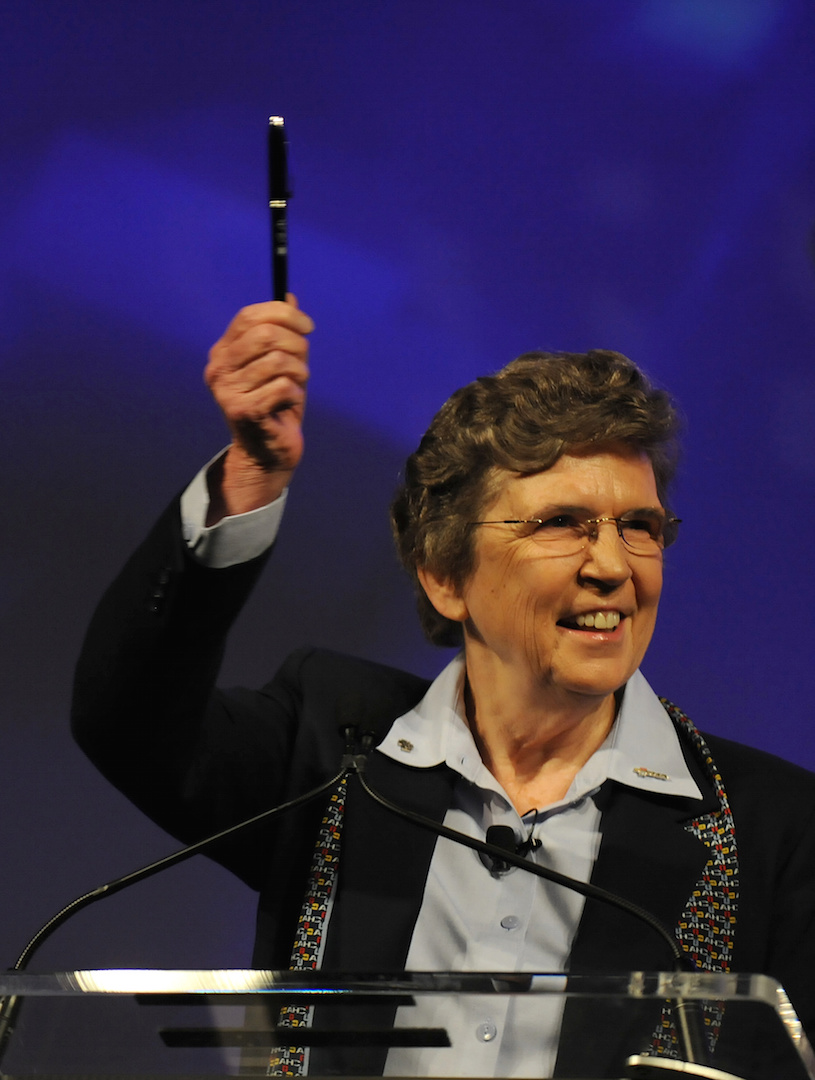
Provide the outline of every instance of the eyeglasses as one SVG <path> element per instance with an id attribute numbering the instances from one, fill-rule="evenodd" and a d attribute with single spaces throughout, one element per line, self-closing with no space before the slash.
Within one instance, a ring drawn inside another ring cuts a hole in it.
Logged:
<path id="1" fill-rule="evenodd" d="M 470 522 L 473 526 L 496 525 L 523 525 L 532 527 L 527 535 L 541 544 L 548 554 L 555 556 L 566 556 L 578 553 L 586 548 L 589 542 L 597 539 L 601 524 L 614 524 L 621 539 L 629 552 L 644 556 L 655 556 L 675 541 L 681 519 L 660 514 L 640 512 L 629 516 L 619 517 L 581 518 L 572 514 L 562 513 L 545 520 L 537 519 L 517 519 Z"/>

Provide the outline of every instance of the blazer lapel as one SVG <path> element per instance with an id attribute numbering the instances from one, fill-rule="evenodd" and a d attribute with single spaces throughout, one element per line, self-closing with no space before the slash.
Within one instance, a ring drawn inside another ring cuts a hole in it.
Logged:
<path id="1" fill-rule="evenodd" d="M 718 808 L 716 797 L 700 770 L 692 768 L 704 800 L 671 798 L 654 795 L 611 782 L 604 786 L 598 797 L 603 815 L 601 846 L 591 879 L 592 883 L 627 899 L 658 918 L 671 936 L 708 860 L 708 849 L 685 828 L 687 821 Z M 620 1068 L 628 1055 L 641 1051 L 659 1017 L 660 1002 L 646 1002 L 622 1011 L 612 1003 L 588 999 L 571 999 L 565 1011 L 556 1075 L 592 1075 L 605 1068 Z M 656 931 L 630 914 L 595 900 L 587 899 L 570 956 L 570 973 L 585 973 L 672 970 L 673 964 L 669 948 Z"/>
<path id="2" fill-rule="evenodd" d="M 404 968 L 413 931 L 419 913 L 436 839 L 434 834 L 403 819 L 376 803 L 355 779 L 348 784 L 338 886 L 331 915 L 323 968 L 348 973 L 400 973 Z M 372 787 L 395 803 L 441 822 L 451 802 L 456 775 L 444 765 L 428 769 L 409 768 L 375 751 L 369 761 L 366 774 Z M 395 997 L 359 1003 L 352 1008 L 319 1007 L 316 1025 L 361 1030 L 391 1029 L 399 1002 Z M 388 1049 L 366 1045 L 312 1051 L 312 1070 L 323 1074 L 382 1074 Z"/>
<path id="3" fill-rule="evenodd" d="M 355 779 L 349 785 L 345 811 L 338 888 L 330 924 L 324 966 L 335 970 L 395 972 L 403 969 L 422 898 L 436 839 L 434 834 L 400 818 L 373 800 Z M 445 766 L 423 769 L 411 768 L 375 751 L 365 772 L 371 786 L 396 804 L 442 822 L 451 801 L 456 775 Z"/>
<path id="4" fill-rule="evenodd" d="M 656 916 L 671 934 L 708 858 L 708 849 L 683 827 L 687 821 L 718 806 L 715 802 L 659 797 L 613 783 L 606 785 L 599 795 L 603 815 L 601 844 L 591 883 L 622 896 Z M 575 972 L 605 970 L 670 969 L 672 962 L 668 948 L 652 930 L 629 915 L 596 901 L 587 900 L 571 954 L 570 969 Z"/>

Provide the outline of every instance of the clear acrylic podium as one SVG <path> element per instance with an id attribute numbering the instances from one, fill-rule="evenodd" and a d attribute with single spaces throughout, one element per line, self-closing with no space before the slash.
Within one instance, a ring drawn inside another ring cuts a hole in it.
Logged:
<path id="1" fill-rule="evenodd" d="M 462 1069 L 472 1056 L 472 1040 L 488 1043 L 508 1021 L 523 1035 L 534 1062 L 537 1040 L 547 1030 L 560 1030 L 561 1044 L 553 1074 L 577 1080 L 674 1078 L 688 1073 L 663 1070 L 656 1058 L 626 1066 L 628 1057 L 642 1054 L 667 1002 L 697 1002 L 699 1015 L 721 1021 L 716 1050 L 701 1076 L 735 1075 L 746 1080 L 815 1080 L 815 1058 L 783 989 L 767 976 L 635 972 L 613 975 L 415 973 L 363 976 L 246 970 L 186 971 L 120 969 L 32 975 L 16 972 L 0 974 L 0 995 L 22 1003 L 0 1066 L 1 1080 L 32 1078 L 203 1078 L 267 1075 L 271 1046 L 295 1042 L 308 1048 L 308 1076 L 416 1075 L 409 1067 L 417 1052 L 430 1055 L 432 1076 L 479 1075 Z M 311 1027 L 282 1031 L 277 1027 L 282 1007 L 293 1004 L 314 1006 Z M 466 1018 L 456 1027 L 447 1022 L 457 1014 Z M 550 1076 L 532 1067 L 525 1075 Z"/>

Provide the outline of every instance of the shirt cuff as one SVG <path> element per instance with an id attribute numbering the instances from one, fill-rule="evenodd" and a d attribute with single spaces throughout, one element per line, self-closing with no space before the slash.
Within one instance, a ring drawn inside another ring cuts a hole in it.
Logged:
<path id="1" fill-rule="evenodd" d="M 227 516 L 215 525 L 207 527 L 205 523 L 209 505 L 209 496 L 206 476 L 209 469 L 226 451 L 222 451 L 203 467 L 185 490 L 181 498 L 181 512 L 182 534 L 189 551 L 198 562 L 210 568 L 219 569 L 246 562 L 263 554 L 276 539 L 286 502 L 287 490 L 275 501 L 265 506 L 239 515 Z"/>

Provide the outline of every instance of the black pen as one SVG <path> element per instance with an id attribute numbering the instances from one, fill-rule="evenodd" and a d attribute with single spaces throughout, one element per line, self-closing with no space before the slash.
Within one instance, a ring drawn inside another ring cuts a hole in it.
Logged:
<path id="1" fill-rule="evenodd" d="M 269 204 L 271 220 L 272 276 L 273 300 L 285 300 L 288 289 L 288 249 L 287 226 L 287 202 L 291 194 L 288 185 L 287 154 L 287 145 L 283 117 L 272 115 L 269 119 L 268 139 L 269 157 Z"/>

